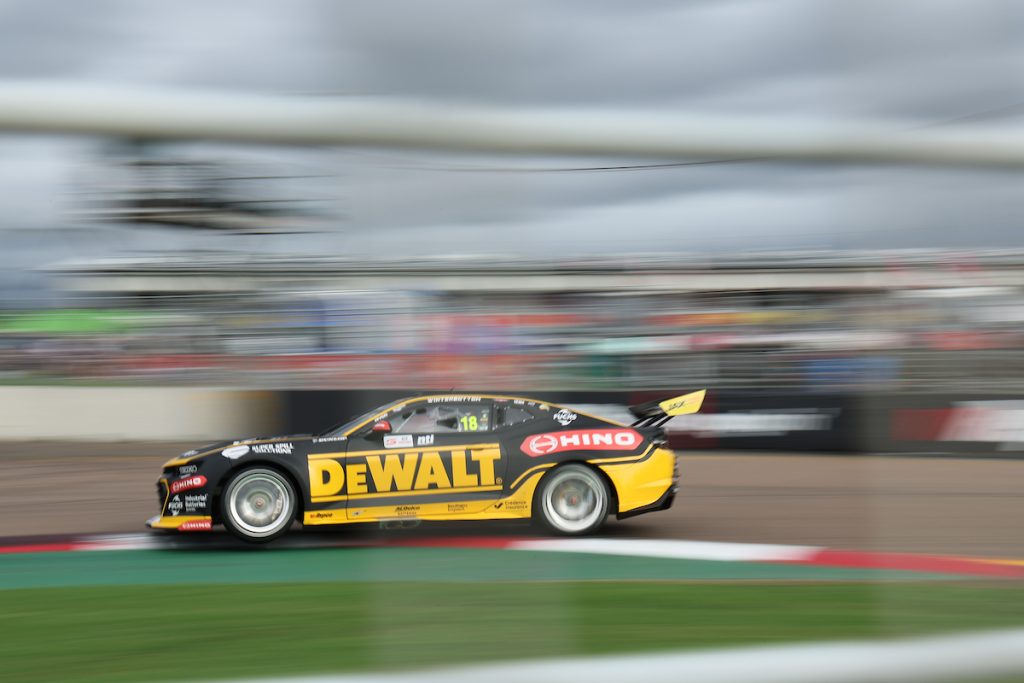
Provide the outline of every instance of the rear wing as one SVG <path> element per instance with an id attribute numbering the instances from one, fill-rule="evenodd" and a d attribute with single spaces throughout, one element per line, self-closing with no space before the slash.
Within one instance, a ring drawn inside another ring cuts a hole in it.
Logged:
<path id="1" fill-rule="evenodd" d="M 706 389 L 659 401 L 654 401 L 629 407 L 630 412 L 637 418 L 631 426 L 636 427 L 660 427 L 676 416 L 696 413 L 700 410 L 706 393 Z"/>

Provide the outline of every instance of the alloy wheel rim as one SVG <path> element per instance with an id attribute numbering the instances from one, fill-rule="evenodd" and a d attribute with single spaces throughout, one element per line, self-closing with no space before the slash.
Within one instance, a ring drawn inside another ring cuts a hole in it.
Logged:
<path id="1" fill-rule="evenodd" d="M 252 535 L 269 535 L 288 522 L 288 513 L 290 495 L 284 484 L 277 478 L 267 474 L 259 473 L 244 477 L 232 487 L 228 507 L 236 525 Z"/>
<path id="2" fill-rule="evenodd" d="M 578 532 L 589 528 L 597 522 L 604 512 L 605 508 L 604 491 L 599 481 L 588 473 L 569 471 L 562 473 L 557 473 L 545 490 L 543 504 L 547 518 L 558 529 L 567 532 Z"/>

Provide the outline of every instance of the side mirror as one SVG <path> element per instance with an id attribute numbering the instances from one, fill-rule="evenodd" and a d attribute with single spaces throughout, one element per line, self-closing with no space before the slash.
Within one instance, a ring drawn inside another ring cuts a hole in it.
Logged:
<path id="1" fill-rule="evenodd" d="M 383 420 L 377 422 L 373 425 L 371 429 L 371 433 L 378 434 L 388 434 L 392 432 L 392 427 L 390 421 Z"/>

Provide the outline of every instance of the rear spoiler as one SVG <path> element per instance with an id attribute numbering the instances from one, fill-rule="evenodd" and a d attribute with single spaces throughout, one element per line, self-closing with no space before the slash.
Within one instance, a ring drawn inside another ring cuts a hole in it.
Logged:
<path id="1" fill-rule="evenodd" d="M 672 417 L 696 413 L 700 410 L 706 393 L 706 389 L 659 401 L 654 401 L 629 407 L 630 412 L 637 418 L 631 426 L 636 427 L 660 427 L 669 421 Z"/>

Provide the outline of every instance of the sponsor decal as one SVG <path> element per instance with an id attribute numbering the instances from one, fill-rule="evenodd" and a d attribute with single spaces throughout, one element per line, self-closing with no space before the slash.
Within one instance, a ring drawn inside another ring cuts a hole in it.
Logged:
<path id="1" fill-rule="evenodd" d="M 170 484 L 170 493 L 175 494 L 188 490 L 205 486 L 207 482 L 207 478 L 202 475 L 198 475 L 175 481 Z"/>
<path id="2" fill-rule="evenodd" d="M 447 506 L 447 511 L 451 513 L 452 512 L 464 512 L 468 508 L 467 504 L 463 503 L 449 503 Z"/>
<path id="3" fill-rule="evenodd" d="M 688 401 L 687 397 L 684 396 L 677 399 L 665 401 L 659 404 L 663 411 L 667 413 L 670 411 L 684 407 Z"/>
<path id="4" fill-rule="evenodd" d="M 501 509 L 503 508 L 507 511 L 521 511 L 526 510 L 528 506 L 526 501 L 518 500 L 511 500 L 507 501 L 501 501 L 492 506 L 496 509 Z"/>
<path id="5" fill-rule="evenodd" d="M 281 454 L 285 455 L 293 453 L 293 444 L 289 442 L 284 443 L 275 443 L 259 444 L 251 446 L 251 450 L 253 453 L 264 454 Z"/>
<path id="6" fill-rule="evenodd" d="M 502 457 L 498 443 L 472 448 L 436 448 L 384 453 L 368 451 L 365 455 L 351 453 L 335 457 L 309 456 L 308 465 L 311 498 L 315 502 L 327 499 L 336 500 L 351 496 L 378 493 L 398 493 L 408 491 L 441 491 L 453 489 L 470 489 L 500 485 L 496 470 Z"/>
<path id="7" fill-rule="evenodd" d="M 326 437 L 318 438 L 314 439 L 314 443 L 326 443 L 333 442 L 346 441 L 348 437 L 344 436 L 334 436 L 330 437 Z"/>
<path id="8" fill-rule="evenodd" d="M 577 414 L 567 409 L 560 410 L 552 416 L 554 420 L 563 426 L 568 426 L 569 424 L 577 419 Z"/>
<path id="9" fill-rule="evenodd" d="M 182 523 L 178 528 L 181 531 L 208 531 L 212 529 L 212 520 L 193 520 Z"/>
<path id="10" fill-rule="evenodd" d="M 335 519 L 339 512 L 332 510 L 330 511 L 315 511 L 310 513 L 310 517 L 315 520 L 328 520 Z"/>
<path id="11" fill-rule="evenodd" d="M 546 433 L 528 437 L 521 443 L 521 450 L 530 457 L 539 457 L 567 451 L 592 450 L 635 450 L 642 442 L 642 435 L 631 429 L 588 429 Z"/>
<path id="12" fill-rule="evenodd" d="M 208 500 L 208 494 L 204 493 L 202 494 L 186 494 L 184 497 L 184 508 L 186 513 L 192 513 L 206 509 Z"/>
<path id="13" fill-rule="evenodd" d="M 383 444 L 385 448 L 407 448 L 413 446 L 413 439 L 412 435 L 405 434 L 401 435 L 389 435 L 384 436 Z"/>
<path id="14" fill-rule="evenodd" d="M 237 445 L 239 446 L 234 446 L 224 449 L 221 453 L 223 456 L 229 459 L 237 459 L 249 453 L 249 446 L 245 445 Z"/>
<path id="15" fill-rule="evenodd" d="M 421 435 L 417 437 L 416 442 L 416 446 L 428 446 L 433 445 L 434 441 L 434 434 L 429 434 L 427 435 Z"/>
<path id="16" fill-rule="evenodd" d="M 172 516 L 176 516 L 180 514 L 183 508 L 183 503 L 181 500 L 179 495 L 175 495 L 167 504 L 167 511 L 170 512 Z"/>
<path id="17" fill-rule="evenodd" d="M 416 505 L 401 505 L 395 507 L 394 515 L 401 517 L 414 516 L 420 511 L 420 506 Z"/>
<path id="18" fill-rule="evenodd" d="M 196 449 L 193 449 L 182 453 L 180 457 L 185 458 L 191 457 L 198 454 L 200 452 Z"/>
<path id="19" fill-rule="evenodd" d="M 676 397 L 663 401 L 658 404 L 661 409 L 665 414 L 675 416 L 697 413 L 702 405 L 706 394 L 706 390 L 701 390 Z"/>
<path id="20" fill-rule="evenodd" d="M 457 395 L 447 395 L 447 396 L 428 398 L 427 403 L 462 402 L 478 402 L 482 400 L 481 396 Z"/>
<path id="21" fill-rule="evenodd" d="M 187 464 L 179 467 L 178 470 L 179 476 L 187 476 L 195 473 L 198 469 L 198 464 Z"/>

